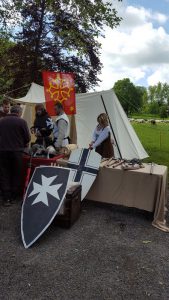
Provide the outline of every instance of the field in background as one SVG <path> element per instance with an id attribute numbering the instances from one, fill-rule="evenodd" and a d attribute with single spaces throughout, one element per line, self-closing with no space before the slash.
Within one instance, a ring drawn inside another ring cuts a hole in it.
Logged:
<path id="1" fill-rule="evenodd" d="M 169 167 L 169 124 L 163 124 L 165 123 L 153 125 L 148 123 L 139 123 L 133 122 L 131 123 L 135 130 L 139 138 L 150 157 L 145 160 L 145 162 L 154 162 L 160 164 L 165 165 Z"/>
<path id="2" fill-rule="evenodd" d="M 150 120 L 148 119 L 161 120 L 159 119 L 164 120 L 169 120 L 169 117 L 164 119 L 159 116 L 160 115 L 154 114 L 134 114 L 128 117 L 130 118 L 137 119 L 141 119 Z"/>

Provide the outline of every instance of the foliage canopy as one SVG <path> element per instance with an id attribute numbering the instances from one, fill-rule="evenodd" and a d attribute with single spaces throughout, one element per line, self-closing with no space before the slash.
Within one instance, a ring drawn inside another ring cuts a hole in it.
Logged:
<path id="1" fill-rule="evenodd" d="M 6 58 L 0 66 L 0 77 L 4 77 L 8 73 L 7 81 L 11 82 L 11 89 L 17 88 L 33 81 L 42 84 L 41 71 L 48 70 L 70 72 L 74 72 L 76 76 L 77 91 L 85 92 L 98 84 L 98 76 L 101 70 L 102 66 L 99 56 L 100 54 L 100 44 L 97 37 L 104 35 L 104 29 L 106 25 L 113 29 L 120 24 L 121 19 L 116 10 L 112 5 L 112 1 L 96 0 L 22 0 L 1 0 L 0 5 L 0 30 L 8 34 L 8 41 L 12 41 L 13 45 L 5 51 Z M 6 86 L 0 86 L 2 91 L 6 91 Z"/>

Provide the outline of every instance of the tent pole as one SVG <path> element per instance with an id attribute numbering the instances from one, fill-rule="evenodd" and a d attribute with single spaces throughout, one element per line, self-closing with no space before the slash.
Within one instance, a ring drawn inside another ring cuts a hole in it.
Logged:
<path id="1" fill-rule="evenodd" d="M 105 105 L 104 100 L 101 94 L 101 99 L 106 113 L 108 117 L 109 122 L 113 135 L 114 138 L 117 146 L 120 157 L 121 160 L 122 158 L 122 157 L 120 149 L 118 144 L 117 141 L 113 128 L 113 127 L 111 123 L 107 109 Z"/>

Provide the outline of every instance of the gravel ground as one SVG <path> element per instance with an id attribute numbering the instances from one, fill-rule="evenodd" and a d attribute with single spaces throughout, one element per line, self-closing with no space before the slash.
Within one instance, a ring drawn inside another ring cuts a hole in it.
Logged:
<path id="1" fill-rule="evenodd" d="M 160 231 L 151 226 L 152 214 L 134 209 L 129 209 L 112 205 L 104 205 L 87 201 L 83 203 L 81 216 L 71 229 L 64 229 L 51 225 L 44 235 L 29 249 L 24 249 L 21 239 L 20 230 L 20 215 L 21 207 L 19 203 L 15 204 L 8 208 L 0 207 L 0 299 L 8 300 L 43 300 L 51 299 L 54 300 L 87 299 L 92 300 L 125 299 L 169 299 L 169 234 Z"/>

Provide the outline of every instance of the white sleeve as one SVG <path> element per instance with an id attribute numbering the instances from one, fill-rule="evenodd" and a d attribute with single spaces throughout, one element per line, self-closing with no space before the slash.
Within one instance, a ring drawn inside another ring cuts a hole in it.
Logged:
<path id="1" fill-rule="evenodd" d="M 99 136 L 95 142 L 92 146 L 94 148 L 95 148 L 101 144 L 106 138 L 108 138 L 110 131 L 108 127 L 104 128 L 100 133 Z"/>
<path id="2" fill-rule="evenodd" d="M 95 142 L 97 138 L 96 131 L 96 127 L 93 133 L 92 140 L 92 142 Z"/>

